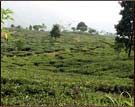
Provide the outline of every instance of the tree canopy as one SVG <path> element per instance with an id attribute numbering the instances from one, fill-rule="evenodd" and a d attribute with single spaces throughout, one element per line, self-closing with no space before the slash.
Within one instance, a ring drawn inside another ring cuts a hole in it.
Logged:
<path id="1" fill-rule="evenodd" d="M 128 57 L 130 57 L 132 46 L 133 48 L 134 40 L 133 42 L 134 38 L 133 24 L 134 16 L 134 2 L 132 1 L 124 1 L 120 2 L 121 7 L 123 7 L 123 10 L 121 10 L 120 15 L 122 15 L 122 17 L 118 24 L 116 25 L 115 26 L 117 33 L 118 36 L 117 36 L 115 40 L 117 44 L 116 45 L 119 43 L 125 44 L 124 45 L 125 51 L 128 53 Z M 123 47 L 118 47 L 121 48 Z"/>
<path id="2" fill-rule="evenodd" d="M 84 22 L 80 22 L 79 24 L 78 22 L 77 29 L 77 30 L 84 31 L 82 32 L 87 31 L 87 26 Z"/>
<path id="3" fill-rule="evenodd" d="M 60 28 L 58 24 L 55 24 L 50 32 L 52 38 L 53 36 L 56 40 L 57 37 L 60 37 L 61 33 Z"/>

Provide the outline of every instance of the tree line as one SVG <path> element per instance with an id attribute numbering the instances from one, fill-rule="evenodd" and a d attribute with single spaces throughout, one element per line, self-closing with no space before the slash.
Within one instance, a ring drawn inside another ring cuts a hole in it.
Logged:
<path id="1" fill-rule="evenodd" d="M 92 34 L 98 34 L 98 30 L 97 32 L 96 29 L 94 29 L 90 27 L 89 27 L 82 21 L 78 23 L 76 27 L 71 27 L 71 28 L 73 32 L 76 31 L 80 31 L 84 32 L 87 31 Z M 29 27 L 26 27 L 26 29 L 38 31 L 44 31 L 48 28 L 47 27 L 44 23 L 37 25 L 35 25 L 31 26 L 33 25 L 29 25 Z M 15 28 L 19 29 L 24 28 L 20 25 L 15 26 L 14 24 L 10 24 L 12 25 L 9 27 L 14 28 Z M 64 27 L 60 25 L 59 25 L 60 29 Z M 57 23 L 56 25 L 58 25 Z"/>

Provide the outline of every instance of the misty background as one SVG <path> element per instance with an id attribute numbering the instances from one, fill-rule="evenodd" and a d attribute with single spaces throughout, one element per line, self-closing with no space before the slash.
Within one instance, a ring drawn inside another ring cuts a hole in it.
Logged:
<path id="1" fill-rule="evenodd" d="M 8 27 L 12 24 L 16 25 L 20 25 L 24 27 L 28 27 L 30 25 L 40 24 L 44 23 L 47 27 L 47 30 L 50 30 L 52 28 L 53 24 L 58 24 L 62 25 L 68 30 L 72 29 L 70 28 L 72 27 L 76 27 L 79 22 L 82 21 L 86 23 L 86 25 L 99 31 L 105 31 L 113 33 L 115 33 L 115 30 L 114 25 L 117 24 L 121 17 L 119 14 L 121 8 L 117 1 L 2 1 L 1 5 L 3 9 L 4 8 L 8 8 L 10 9 L 14 12 L 13 17 L 16 20 L 14 21 L 8 21 L 5 23 L 6 27 Z"/>

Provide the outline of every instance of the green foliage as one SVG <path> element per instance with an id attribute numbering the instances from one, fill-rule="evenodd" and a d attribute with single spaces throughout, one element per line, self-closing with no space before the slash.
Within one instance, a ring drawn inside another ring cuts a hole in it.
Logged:
<path id="1" fill-rule="evenodd" d="M 9 9 L 5 9 L 1 8 L 1 23 L 4 24 L 4 21 L 7 20 L 12 20 L 14 19 L 10 16 L 13 14 L 13 11 Z"/>
<path id="2" fill-rule="evenodd" d="M 18 39 L 16 40 L 15 41 L 15 48 L 17 48 L 17 50 L 22 50 L 25 44 L 25 41 L 22 39 Z"/>
<path id="3" fill-rule="evenodd" d="M 134 35 L 133 24 L 134 20 L 133 22 L 134 18 L 134 2 L 132 1 L 123 1 L 119 3 L 121 4 L 120 5 L 123 7 L 123 11 L 122 9 L 120 13 L 122 16 L 122 18 L 119 22 L 115 27 L 117 31 L 117 34 L 120 35 L 115 38 L 119 38 L 123 40 L 119 41 L 119 39 L 116 39 L 116 42 L 120 42 L 125 44 L 124 48 L 126 48 L 126 52 L 128 52 L 128 57 L 130 57 L 132 46 L 133 48 L 134 42 L 133 44 L 134 39 Z"/>
<path id="4" fill-rule="evenodd" d="M 3 37 L 7 40 L 10 35 L 9 31 L 7 29 L 3 28 L 5 26 L 3 26 L 6 20 L 14 20 L 11 16 L 13 13 L 13 11 L 9 9 L 5 9 L 1 8 L 1 37 Z"/>
<path id="5" fill-rule="evenodd" d="M 119 60 L 116 56 L 113 48 L 115 39 L 114 37 L 102 36 L 97 35 L 91 36 L 86 33 L 66 32 L 62 33 L 62 37 L 56 40 L 52 40 L 49 36 L 49 32 L 37 32 L 23 29 L 14 33 L 12 37 L 14 41 L 10 42 L 8 40 L 6 51 L 1 51 L 2 58 L 1 63 L 2 68 L 1 71 L 1 92 L 2 100 L 1 98 L 2 105 L 6 105 L 27 106 L 68 106 L 81 106 L 83 105 L 88 106 L 92 105 L 97 106 L 114 106 L 133 105 L 133 99 L 134 95 L 133 92 L 134 64 L 134 60 L 132 56 L 131 59 L 126 58 L 126 53 L 122 51 Z M 14 49 L 14 43 L 21 38 L 25 40 L 25 45 L 24 43 L 23 49 L 17 50 L 11 50 Z M 126 91 L 130 94 L 130 98 L 126 93 L 120 94 Z M 24 51 L 28 46 L 31 50 L 30 51 L 26 50 Z M 110 97 L 111 99 L 107 98 L 106 95 Z M 131 56 L 135 55 L 131 52 Z M 112 99 L 114 103 L 110 100 Z"/>
<path id="6" fill-rule="evenodd" d="M 83 32 L 87 30 L 87 26 L 84 22 L 80 22 L 79 24 L 78 22 L 77 29 L 78 30 L 83 31 Z"/>
<path id="7" fill-rule="evenodd" d="M 120 41 L 122 41 L 122 39 L 118 37 L 115 38 L 115 42 L 114 49 L 115 51 L 118 55 L 118 57 L 124 47 L 124 43 Z"/>
<path id="8" fill-rule="evenodd" d="M 50 32 L 52 38 L 53 36 L 55 39 L 59 37 L 60 37 L 61 33 L 60 28 L 58 24 L 55 24 Z"/>
<path id="9" fill-rule="evenodd" d="M 106 98 L 109 99 L 107 100 L 111 102 L 113 106 L 120 106 L 118 105 L 127 106 L 133 106 L 133 99 L 130 94 L 131 93 L 126 92 L 122 92 L 120 95 L 119 99 L 116 99 L 111 97 L 107 95 L 106 94 Z M 129 100 L 123 100 L 122 97 L 123 99 L 123 94 L 129 95 L 126 97 L 129 97 Z"/>

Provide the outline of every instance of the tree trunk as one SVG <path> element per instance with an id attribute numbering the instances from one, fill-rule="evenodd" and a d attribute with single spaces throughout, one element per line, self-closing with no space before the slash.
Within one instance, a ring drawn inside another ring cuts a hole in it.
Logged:
<path id="1" fill-rule="evenodd" d="M 130 58 L 131 51 L 131 47 L 133 46 L 130 45 L 128 53 L 128 58 Z"/>
<path id="2" fill-rule="evenodd" d="M 130 58 L 131 51 L 132 47 L 132 43 L 133 37 L 131 34 L 130 38 L 131 36 L 131 40 L 129 37 L 130 42 L 129 40 L 129 49 L 128 54 L 128 58 Z M 134 44 L 133 43 L 133 45 L 134 45 Z"/>

